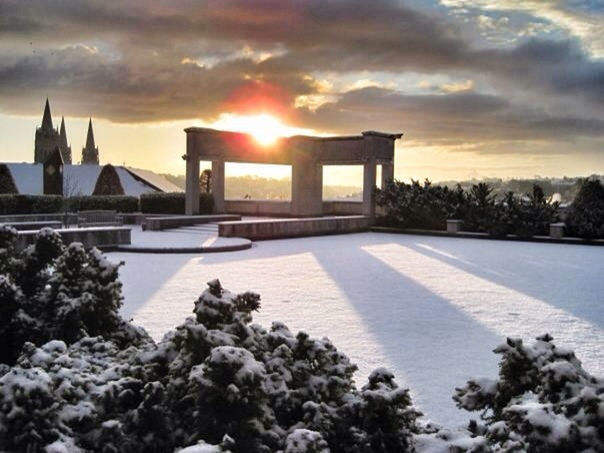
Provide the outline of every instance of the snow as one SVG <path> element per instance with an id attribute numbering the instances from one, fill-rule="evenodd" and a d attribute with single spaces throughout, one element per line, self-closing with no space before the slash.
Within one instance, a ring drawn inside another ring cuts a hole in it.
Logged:
<path id="1" fill-rule="evenodd" d="M 69 190 L 69 195 L 92 195 L 99 175 L 103 167 L 99 165 L 86 164 L 84 165 L 64 165 L 64 172 L 65 190 Z M 144 193 L 153 192 L 156 190 L 136 179 L 124 168 L 120 166 L 114 166 L 126 195 L 139 196 Z"/>
<path id="2" fill-rule="evenodd" d="M 13 163 L 5 162 L 12 175 L 18 191 L 21 194 L 26 194 L 39 195 L 43 193 L 43 164 L 19 163 Z"/>
<path id="3" fill-rule="evenodd" d="M 183 192 L 183 189 L 177 186 L 162 176 L 155 173 L 151 171 L 130 167 L 124 167 L 128 171 L 143 179 L 149 183 L 155 186 L 164 192 Z"/>
<path id="4" fill-rule="evenodd" d="M 64 190 L 66 195 L 70 196 L 89 195 L 93 193 L 97 180 L 103 166 L 90 164 L 80 165 L 64 164 Z M 144 180 L 148 179 L 150 185 L 134 177 L 129 170 L 121 166 L 114 166 L 126 195 L 138 196 L 142 194 L 157 191 L 150 184 L 163 190 L 176 191 L 182 191 L 159 175 L 149 171 L 142 171 L 138 170 L 134 173 Z M 13 163 L 5 162 L 12 175 L 19 193 L 24 194 L 39 195 L 43 194 L 43 165 L 31 163 Z"/>
<path id="5" fill-rule="evenodd" d="M 260 312 L 254 314 L 254 321 L 268 328 L 273 320 L 283 321 L 293 332 L 304 330 L 317 337 L 327 336 L 358 365 L 357 383 L 362 386 L 373 369 L 383 367 L 392 370 L 399 385 L 410 388 L 413 401 L 429 418 L 448 427 L 467 422 L 471 414 L 456 408 L 451 398 L 455 388 L 463 385 L 471 377 L 496 378 L 498 357 L 491 351 L 508 336 L 523 337 L 527 342 L 548 331 L 558 346 L 573 349 L 588 371 L 597 376 L 604 374 L 604 247 L 495 241 L 371 233 L 358 234 L 258 242 L 246 251 L 204 255 L 155 255 L 110 253 L 110 259 L 127 263 L 121 270 L 125 299 L 122 314 L 145 327 L 156 340 L 191 314 L 194 302 L 205 288 L 205 282 L 217 277 L 224 287 L 234 292 L 251 290 L 262 295 Z"/>

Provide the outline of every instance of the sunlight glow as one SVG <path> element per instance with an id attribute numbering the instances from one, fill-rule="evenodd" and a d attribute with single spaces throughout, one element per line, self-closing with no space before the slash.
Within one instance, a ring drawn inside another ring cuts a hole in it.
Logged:
<path id="1" fill-rule="evenodd" d="M 316 135 L 315 131 L 308 129 L 298 128 L 285 125 L 279 118 L 267 113 L 263 113 L 252 115 L 241 115 L 229 113 L 222 113 L 215 122 L 210 124 L 209 126 L 216 129 L 234 131 L 247 133 L 253 136 L 258 143 L 263 146 L 268 146 L 272 145 L 277 141 L 279 137 L 285 137 L 295 135 Z"/>

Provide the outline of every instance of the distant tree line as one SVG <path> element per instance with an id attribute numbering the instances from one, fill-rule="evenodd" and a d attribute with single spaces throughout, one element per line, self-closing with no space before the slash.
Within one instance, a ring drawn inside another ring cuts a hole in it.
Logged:
<path id="1" fill-rule="evenodd" d="M 230 176 L 225 178 L 225 197 L 228 199 L 260 199 L 289 200 L 291 197 L 291 178 L 268 178 L 250 175 L 244 175 L 242 176 Z M 357 186 L 324 185 L 324 199 L 336 199 L 361 200 L 362 189 Z M 162 174 L 162 176 L 183 190 L 185 190 L 185 176 L 179 175 Z M 211 172 L 204 170 L 200 175 L 200 188 L 201 192 L 207 192 L 211 179 Z"/>

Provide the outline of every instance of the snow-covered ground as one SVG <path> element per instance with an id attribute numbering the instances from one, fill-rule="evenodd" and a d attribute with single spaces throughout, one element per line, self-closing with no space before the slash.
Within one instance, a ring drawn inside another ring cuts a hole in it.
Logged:
<path id="1" fill-rule="evenodd" d="M 591 374 L 604 375 L 604 248 L 597 247 L 364 233 L 359 234 L 259 242 L 252 249 L 239 252 L 202 255 L 153 255 L 113 253 L 109 257 L 127 263 L 121 270 L 125 299 L 122 314 L 143 326 L 157 339 L 191 313 L 194 301 L 210 279 L 218 277 L 226 288 L 236 291 L 254 290 L 262 295 L 262 307 L 254 320 L 268 327 L 273 319 L 284 321 L 293 330 L 305 330 L 315 336 L 327 336 L 360 367 L 356 382 L 362 385 L 371 370 L 379 366 L 392 368 L 400 384 L 410 387 L 416 404 L 430 418 L 450 427 L 468 420 L 468 414 L 455 408 L 451 398 L 455 387 L 463 384 L 471 376 L 495 376 L 498 357 L 490 351 L 508 336 L 520 336 L 529 340 L 545 331 L 553 334 L 556 344 L 573 348 Z"/>

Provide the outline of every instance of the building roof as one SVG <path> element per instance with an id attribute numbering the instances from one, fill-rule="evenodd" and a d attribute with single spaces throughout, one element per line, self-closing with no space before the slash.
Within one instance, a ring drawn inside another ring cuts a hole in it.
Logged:
<path id="1" fill-rule="evenodd" d="M 152 172 L 144 170 L 136 170 L 136 176 L 131 170 L 121 166 L 114 166 L 126 195 L 139 196 L 144 193 L 159 191 L 182 191 L 162 177 Z M 80 165 L 72 165 L 66 164 L 64 168 L 64 196 L 92 195 L 99 175 L 103 166 L 90 164 Z M 20 194 L 26 194 L 39 195 L 43 194 L 43 164 L 25 163 L 5 163 L 11 173 Z"/>
<path id="2" fill-rule="evenodd" d="M 143 179 L 144 181 L 153 186 L 159 190 L 166 193 L 171 192 L 183 192 L 183 189 L 176 185 L 171 182 L 162 176 L 148 170 L 144 170 L 130 167 L 123 167 L 128 171 L 136 177 Z"/>

